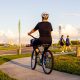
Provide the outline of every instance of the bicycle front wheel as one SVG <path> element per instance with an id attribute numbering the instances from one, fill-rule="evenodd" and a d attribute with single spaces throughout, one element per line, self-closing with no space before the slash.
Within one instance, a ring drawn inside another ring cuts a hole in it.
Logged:
<path id="1" fill-rule="evenodd" d="M 33 50 L 31 57 L 31 67 L 33 71 L 36 67 L 37 59 L 37 58 L 35 50 Z"/>
<path id="2" fill-rule="evenodd" d="M 43 70 L 46 74 L 50 74 L 52 72 L 54 63 L 53 60 L 54 62 L 53 57 L 53 56 L 50 50 L 48 50 L 44 52 L 42 58 L 42 64 Z"/>

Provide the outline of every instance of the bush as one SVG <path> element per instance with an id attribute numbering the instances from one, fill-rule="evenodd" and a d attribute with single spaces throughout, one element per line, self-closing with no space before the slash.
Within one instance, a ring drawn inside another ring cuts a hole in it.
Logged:
<path id="1" fill-rule="evenodd" d="M 72 55 L 68 54 L 70 55 L 65 55 L 61 56 L 63 55 L 59 56 L 55 56 L 54 61 L 54 68 L 53 69 L 60 71 L 69 73 L 74 74 L 80 75 L 80 58 L 75 57 L 75 55 Z"/>
<path id="2" fill-rule="evenodd" d="M 77 40 L 73 40 L 75 41 L 71 41 L 72 45 L 79 45 L 80 42 Z"/>

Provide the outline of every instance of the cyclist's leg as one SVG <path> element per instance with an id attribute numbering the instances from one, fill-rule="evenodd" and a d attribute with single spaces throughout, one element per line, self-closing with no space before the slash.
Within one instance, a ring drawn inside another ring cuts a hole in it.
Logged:
<path id="1" fill-rule="evenodd" d="M 48 49 L 51 45 L 51 43 L 48 43 L 49 45 L 45 47 L 44 48 L 44 52 L 43 51 L 44 54 L 42 54 L 42 57 L 44 55 L 44 58 L 46 61 L 47 53 L 46 55 L 45 53 Z"/>
<path id="2" fill-rule="evenodd" d="M 41 43 L 39 39 L 36 39 L 33 43 L 33 49 L 36 51 L 37 55 L 38 55 L 40 51 L 38 47 L 40 44 L 41 46 Z M 42 63 L 42 56 L 40 54 L 39 58 L 40 56 L 40 66 Z"/>
<path id="3" fill-rule="evenodd" d="M 51 43 L 49 43 L 49 45 L 45 47 L 44 46 L 44 51 L 48 50 L 48 49 L 51 45 Z"/>
<path id="4" fill-rule="evenodd" d="M 40 51 L 38 49 L 38 45 L 42 44 L 41 43 L 39 39 L 35 39 L 33 43 L 33 49 L 37 51 L 36 52 Z"/>

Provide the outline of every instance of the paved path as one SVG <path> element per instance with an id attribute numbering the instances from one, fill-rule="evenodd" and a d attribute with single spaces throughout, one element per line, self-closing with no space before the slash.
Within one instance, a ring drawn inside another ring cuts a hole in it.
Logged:
<path id="1" fill-rule="evenodd" d="M 3 65 L 0 66 L 0 70 L 1 70 L 6 73 L 11 77 L 15 78 L 19 80 L 80 80 L 80 76 L 68 74 L 66 73 L 60 72 L 53 70 L 53 72 L 49 75 L 44 74 L 44 73 L 41 66 L 36 66 L 38 67 L 34 70 L 31 70 L 30 63 L 30 58 L 19 58 L 21 59 L 16 59 L 3 64 Z"/>

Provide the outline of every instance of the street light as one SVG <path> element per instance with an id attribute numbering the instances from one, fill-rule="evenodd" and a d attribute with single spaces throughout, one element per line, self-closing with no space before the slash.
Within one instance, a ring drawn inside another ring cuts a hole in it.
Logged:
<path id="1" fill-rule="evenodd" d="M 20 19 L 18 23 L 18 27 L 19 37 L 19 49 L 18 54 L 21 54 L 21 26 Z"/>
<path id="2" fill-rule="evenodd" d="M 61 26 L 59 26 L 59 40 L 61 36 Z"/>

